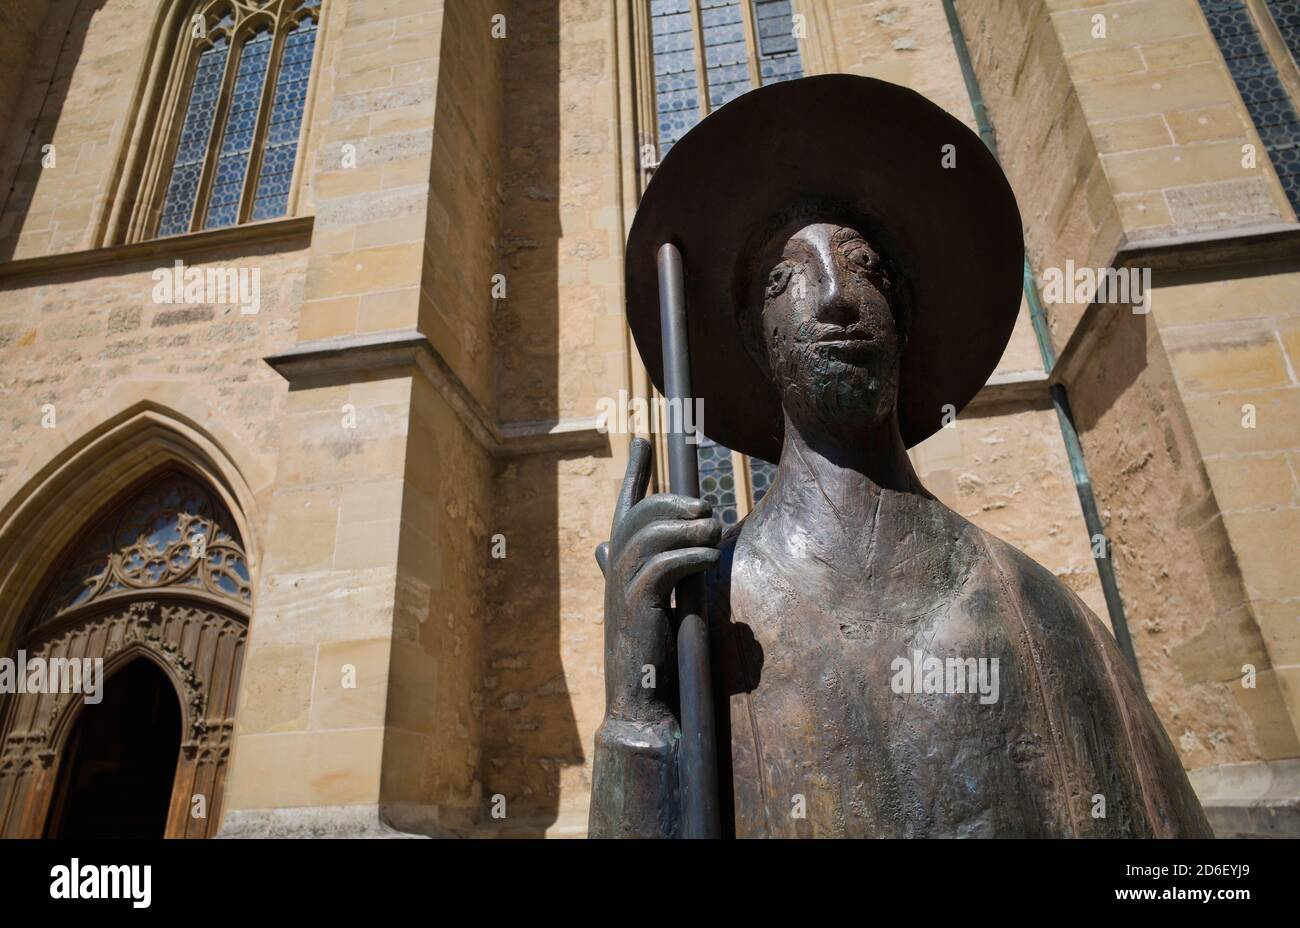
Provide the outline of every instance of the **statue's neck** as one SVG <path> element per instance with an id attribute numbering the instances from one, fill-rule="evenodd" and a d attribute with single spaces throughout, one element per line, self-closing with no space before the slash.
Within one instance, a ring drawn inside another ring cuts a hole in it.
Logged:
<path id="1" fill-rule="evenodd" d="M 764 519 L 773 518 L 783 531 L 799 530 L 823 538 L 838 531 L 858 538 L 872 534 L 882 495 L 885 491 L 926 495 L 912 467 L 894 419 L 850 441 L 832 440 L 812 430 L 803 430 L 787 417 L 778 478 L 763 505 Z"/>

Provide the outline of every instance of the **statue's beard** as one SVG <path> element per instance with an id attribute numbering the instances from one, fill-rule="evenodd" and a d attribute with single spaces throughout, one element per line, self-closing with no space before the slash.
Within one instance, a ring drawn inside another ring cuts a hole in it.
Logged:
<path id="1" fill-rule="evenodd" d="M 769 355 L 786 412 L 796 424 L 817 427 L 831 437 L 847 437 L 868 431 L 887 422 L 894 411 L 897 396 L 898 362 L 895 353 L 884 346 L 863 345 L 843 350 L 812 341 L 789 340 Z"/>

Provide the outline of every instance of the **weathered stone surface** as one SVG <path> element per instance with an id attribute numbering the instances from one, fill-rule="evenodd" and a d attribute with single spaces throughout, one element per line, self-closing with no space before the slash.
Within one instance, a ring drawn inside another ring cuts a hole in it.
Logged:
<path id="1" fill-rule="evenodd" d="M 501 433 L 522 422 L 539 435 L 591 418 L 600 399 L 647 392 L 622 317 L 622 250 L 640 183 L 636 148 L 651 123 L 628 18 L 601 0 L 498 4 L 435 0 L 325 0 L 331 7 L 303 149 L 300 214 L 315 216 L 309 242 L 227 246 L 184 254 L 187 266 L 261 270 L 261 308 L 255 316 L 215 303 L 154 304 L 152 271 L 172 266 L 171 254 L 0 277 L 0 534 L 18 528 L 8 507 L 40 472 L 126 410 L 157 406 L 202 432 L 247 487 L 247 540 L 256 591 L 227 809 L 229 832 L 583 834 L 593 737 L 603 707 L 601 577 L 590 551 L 605 536 L 629 436 L 608 435 L 608 451 L 542 449 L 496 458 L 418 369 L 356 371 L 288 384 L 261 360 L 312 340 L 419 329 Z M 1300 506 L 1300 332 L 1294 267 L 1253 268 L 1158 279 L 1149 329 L 1104 331 L 1082 356 L 1062 362 L 1150 696 L 1191 769 L 1296 756 L 1300 705 L 1300 589 L 1286 556 Z M 1106 265 L 1123 243 L 1294 221 L 1269 167 L 1241 168 L 1241 145 L 1259 141 L 1193 0 L 958 3 L 1006 170 L 1019 199 L 1032 269 Z M 0 14 L 0 189 L 11 190 L 0 218 L 0 261 L 66 255 L 93 247 L 134 121 L 130 110 L 158 0 L 107 0 L 77 8 L 70 22 L 19 3 Z M 1011 404 L 978 404 L 911 454 L 918 472 L 945 504 L 1044 563 L 1102 616 L 1105 608 L 1057 423 L 1044 393 Z M 799 0 L 804 70 L 868 74 L 912 86 L 973 127 L 975 122 L 941 5 L 874 0 Z M 1044 378 L 1028 310 L 1023 311 L 996 377 Z M 1058 353 L 1097 310 L 1067 303 L 1048 307 Z M 1107 16 L 1104 41 L 1087 34 L 1095 13 Z M 507 39 L 488 33 L 496 12 L 506 13 Z M 1239 684 L 1245 663 L 1260 671 L 1255 690 Z M 1256 407 L 1257 428 L 1241 428 L 1244 405 Z M 56 167 L 40 166 L 44 144 L 55 145 Z M 341 686 L 344 663 L 357 670 L 356 688 Z M 505 798 L 506 818 L 491 817 L 493 796 Z"/>

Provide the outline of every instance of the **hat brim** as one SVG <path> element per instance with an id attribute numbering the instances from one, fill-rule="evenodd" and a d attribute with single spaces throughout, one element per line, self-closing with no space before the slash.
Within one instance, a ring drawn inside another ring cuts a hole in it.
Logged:
<path id="1" fill-rule="evenodd" d="M 703 402 L 704 434 L 727 447 L 773 462 L 779 459 L 784 425 L 779 394 L 745 346 L 737 320 L 736 270 L 753 246 L 754 234 L 796 203 L 836 203 L 884 234 L 889 243 L 877 243 L 908 281 L 913 315 L 902 360 L 898 409 L 901 435 L 909 448 L 940 429 L 948 406 L 959 411 L 986 382 L 1006 348 L 1019 308 L 1023 275 L 1022 226 L 1014 195 L 996 160 L 973 132 L 939 107 L 910 89 L 867 77 L 837 74 L 781 82 L 746 93 L 709 115 L 679 140 L 658 166 L 641 200 L 629 235 L 625 262 L 628 319 L 639 353 L 658 389 L 664 387 L 655 253 L 664 242 L 676 243 L 683 255 L 692 394 Z"/>

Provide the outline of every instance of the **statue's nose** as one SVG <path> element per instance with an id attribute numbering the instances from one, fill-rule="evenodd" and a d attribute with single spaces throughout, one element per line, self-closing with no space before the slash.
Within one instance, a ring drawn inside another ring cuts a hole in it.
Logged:
<path id="1" fill-rule="evenodd" d="M 834 273 L 827 275 L 823 282 L 817 307 L 817 315 L 818 321 L 830 324 L 847 325 L 856 320 L 857 310 L 856 305 Z"/>

